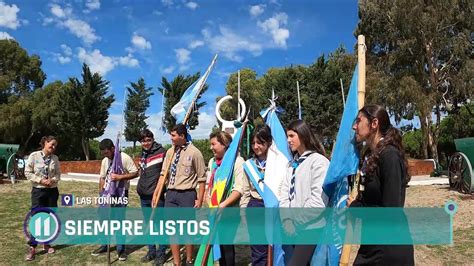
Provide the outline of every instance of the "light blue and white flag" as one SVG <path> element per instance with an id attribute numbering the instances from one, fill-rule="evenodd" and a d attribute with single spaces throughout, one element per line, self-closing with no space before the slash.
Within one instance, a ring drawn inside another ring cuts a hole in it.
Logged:
<path id="1" fill-rule="evenodd" d="M 274 92 L 272 96 L 270 107 L 264 110 L 260 113 L 266 124 L 270 127 L 272 135 L 273 141 L 268 151 L 267 156 L 265 171 L 264 175 L 258 172 L 253 161 L 249 160 L 244 164 L 244 169 L 254 186 L 262 197 L 266 208 L 278 208 L 279 204 L 278 198 L 280 186 L 287 173 L 287 168 L 292 157 L 287 144 L 286 133 L 278 117 L 278 113 L 282 111 L 276 106 Z M 273 230 L 280 227 L 280 218 L 267 213 L 265 218 L 267 238 L 274 237 Z M 284 265 L 284 252 L 281 245 L 273 245 L 273 265 L 278 266 Z M 277 242 L 275 238 L 273 242 Z"/>
<path id="2" fill-rule="evenodd" d="M 176 120 L 176 124 L 183 123 L 186 115 L 190 110 L 193 107 L 194 103 L 201 91 L 217 59 L 217 54 L 216 54 L 204 75 L 186 90 L 182 96 L 179 102 L 173 106 L 171 110 L 171 114 Z"/>
<path id="3" fill-rule="evenodd" d="M 328 208 L 345 208 L 348 197 L 348 182 L 347 177 L 357 173 L 359 160 L 359 153 L 356 146 L 355 138 L 355 134 L 352 127 L 359 110 L 357 93 L 358 75 L 358 68 L 356 65 L 353 75 L 347 100 L 344 109 L 342 118 L 336 140 L 335 146 L 327 173 L 323 185 L 323 190 L 329 198 Z M 329 218 L 330 222 L 327 224 L 333 226 L 326 226 L 324 234 L 327 236 L 330 235 L 339 243 L 335 245 L 318 245 L 312 259 L 311 265 L 339 265 L 340 257 L 344 241 L 344 235 L 335 234 L 332 229 L 336 227 L 338 222 Z"/>

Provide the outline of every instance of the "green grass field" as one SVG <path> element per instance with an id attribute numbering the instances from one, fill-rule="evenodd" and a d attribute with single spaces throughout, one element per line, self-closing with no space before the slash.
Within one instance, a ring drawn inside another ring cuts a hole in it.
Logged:
<path id="1" fill-rule="evenodd" d="M 14 185 L 0 184 L 0 241 L 1 245 L 0 254 L 0 265 L 24 265 L 28 264 L 49 265 L 69 265 L 73 264 L 84 265 L 104 265 L 107 261 L 106 256 L 93 257 L 89 253 L 98 246 L 77 245 L 73 246 L 56 246 L 56 253 L 50 255 L 39 252 L 42 247 L 38 247 L 38 253 L 34 262 L 25 262 L 24 258 L 27 248 L 26 239 L 22 230 L 23 222 L 31 204 L 30 194 L 31 186 L 29 182 L 23 181 Z M 416 261 L 418 265 L 469 265 L 473 265 L 474 257 L 474 227 L 468 227 L 454 231 L 455 246 L 416 246 Z M 59 188 L 60 193 L 72 193 L 76 196 L 97 196 L 97 184 L 93 183 L 62 181 Z M 112 260 L 116 264 L 140 264 L 140 258 L 145 255 L 147 248 L 143 246 L 128 246 L 129 257 L 126 262 L 116 261 L 116 253 L 112 251 Z M 239 265 L 248 265 L 250 258 L 249 246 L 241 246 L 236 249 L 236 260 Z M 129 207 L 139 207 L 139 199 L 134 187 L 131 187 L 129 198 Z"/>

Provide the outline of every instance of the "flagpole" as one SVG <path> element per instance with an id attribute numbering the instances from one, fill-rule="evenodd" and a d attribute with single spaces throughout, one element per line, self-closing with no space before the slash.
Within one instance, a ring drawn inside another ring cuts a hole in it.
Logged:
<path id="1" fill-rule="evenodd" d="M 163 127 L 163 122 L 165 117 L 164 114 L 164 110 L 165 94 L 166 90 L 163 86 L 162 90 L 163 88 L 162 97 L 161 114 L 162 116 L 160 124 L 160 126 L 159 130 L 162 131 Z M 160 138 L 163 136 L 160 136 L 159 139 L 160 142 L 164 141 Z M 163 135 L 165 134 L 161 134 L 159 135 Z"/>
<path id="2" fill-rule="evenodd" d="M 164 187 L 167 179 L 167 176 L 171 167 L 171 160 L 174 156 L 175 154 L 175 150 L 172 146 L 172 153 L 170 157 L 170 160 L 162 175 L 161 175 L 159 179 L 153 195 L 153 199 L 152 206 L 153 208 L 156 207 L 159 200 L 163 192 Z M 202 89 L 205 85 L 205 83 L 209 75 L 210 71 L 206 71 L 203 81 L 198 90 L 198 94 L 197 92 L 193 99 L 193 100 L 188 109 L 185 117 L 182 124 L 186 125 L 191 114 L 195 103 Z M 218 55 L 216 54 L 213 59 L 208 69 L 208 70 L 214 66 L 216 60 Z M 153 209 L 151 217 L 152 218 L 154 214 L 154 209 Z"/>
<path id="3" fill-rule="evenodd" d="M 298 119 L 301 120 L 302 120 L 301 104 L 300 93 L 299 82 L 297 79 L 296 83 L 297 85 L 297 89 L 298 105 Z"/>
<path id="4" fill-rule="evenodd" d="M 359 35 L 358 38 L 358 100 L 358 106 L 359 110 L 364 106 L 365 98 L 365 92 L 366 70 L 366 65 L 365 54 L 366 50 L 365 39 L 364 35 Z M 339 266 L 345 266 L 349 265 L 350 253 L 351 253 L 352 245 L 350 244 L 344 244 L 342 251 Z M 358 173 L 355 178 L 352 190 L 349 197 L 353 199 L 357 197 L 359 186 L 360 173 Z M 346 228 L 346 240 L 352 233 L 352 226 L 350 222 Z"/>
<path id="5" fill-rule="evenodd" d="M 344 110 L 345 104 L 345 100 L 344 89 L 343 85 L 342 78 L 340 78 L 341 94 L 342 94 L 343 108 Z"/>
<path id="6" fill-rule="evenodd" d="M 237 118 L 240 118 L 240 101 L 239 103 L 240 97 L 240 92 L 241 88 L 240 79 L 240 70 L 238 70 L 238 83 L 237 100 Z"/>

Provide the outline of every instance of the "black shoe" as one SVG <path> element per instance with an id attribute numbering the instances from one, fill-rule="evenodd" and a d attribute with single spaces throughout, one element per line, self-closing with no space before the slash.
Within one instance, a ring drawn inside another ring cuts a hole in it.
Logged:
<path id="1" fill-rule="evenodd" d="M 156 252 L 154 251 L 148 251 L 146 255 L 143 257 L 142 257 L 140 261 L 143 263 L 149 262 L 155 259 L 156 257 Z"/>
<path id="2" fill-rule="evenodd" d="M 166 252 L 164 252 L 160 250 L 158 250 L 156 254 L 156 256 L 154 260 L 154 264 L 155 266 L 159 266 L 164 265 L 164 264 L 166 261 Z"/>
<path id="3" fill-rule="evenodd" d="M 107 246 L 102 246 L 98 248 L 91 253 L 92 256 L 98 256 L 107 252 Z"/>
<path id="4" fill-rule="evenodd" d="M 189 266 L 194 266 L 194 262 L 192 261 L 186 261 L 186 264 L 184 265 Z"/>
<path id="5" fill-rule="evenodd" d="M 119 253 L 118 256 L 118 260 L 121 261 L 126 261 L 128 257 L 128 256 L 125 251 L 123 251 Z"/>

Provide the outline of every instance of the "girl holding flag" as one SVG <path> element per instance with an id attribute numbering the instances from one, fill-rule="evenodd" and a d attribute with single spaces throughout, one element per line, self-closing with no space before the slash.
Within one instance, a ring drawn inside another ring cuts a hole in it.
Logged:
<path id="1" fill-rule="evenodd" d="M 325 208 L 328 202 L 328 197 L 323 191 L 322 187 L 329 165 L 329 161 L 325 156 L 324 148 L 311 131 L 310 127 L 303 120 L 297 120 L 290 123 L 287 129 L 287 138 L 289 146 L 294 156 L 293 160 L 289 165 L 286 177 L 283 181 L 281 186 L 279 198 L 281 208 Z M 308 265 L 316 247 L 315 245 L 296 245 L 294 246 L 285 246 L 285 262 L 289 265 Z M 282 219 L 283 225 L 288 234 L 292 235 L 296 233 L 294 220 L 290 217 Z"/>
<path id="2" fill-rule="evenodd" d="M 219 208 L 232 207 L 245 207 L 248 202 L 248 184 L 243 176 L 243 165 L 244 161 L 242 157 L 237 156 L 233 171 L 233 180 L 232 191 L 228 197 L 219 204 Z M 214 155 L 214 157 L 210 159 L 208 166 L 210 173 L 210 178 L 208 184 L 208 190 L 207 197 L 209 197 L 213 187 L 215 174 L 220 166 L 224 157 L 225 153 L 232 141 L 232 137 L 229 133 L 222 131 L 211 133 L 210 137 L 211 149 Z M 220 245 L 222 257 L 218 260 L 220 265 L 235 265 L 235 250 L 233 245 Z M 208 201 L 212 200 L 210 197 Z"/>
<path id="3" fill-rule="evenodd" d="M 262 125 L 257 127 L 256 127 L 251 137 L 252 149 L 254 153 L 254 157 L 247 160 L 245 164 L 251 166 L 247 169 L 253 169 L 247 172 L 246 173 L 248 180 L 250 180 L 249 184 L 250 188 L 250 200 L 247 207 L 265 207 L 262 195 L 260 195 L 256 187 L 260 187 L 264 179 L 267 157 L 268 152 L 273 140 L 270 127 L 266 125 Z M 251 245 L 251 252 L 252 266 L 260 265 L 261 266 L 267 265 L 268 253 L 268 245 Z"/>
<path id="4" fill-rule="evenodd" d="M 402 137 L 399 131 L 391 125 L 387 111 L 382 107 L 378 105 L 366 105 L 359 112 L 353 127 L 357 142 L 366 142 L 368 148 L 368 152 L 361 170 L 360 192 L 357 199 L 349 203 L 351 207 L 404 207 L 406 188 L 410 178 L 407 171 L 407 163 L 402 143 Z M 414 265 L 413 245 L 361 245 L 354 263 L 354 265 Z M 393 221 L 394 225 L 399 224 L 406 223 L 406 221 Z"/>

